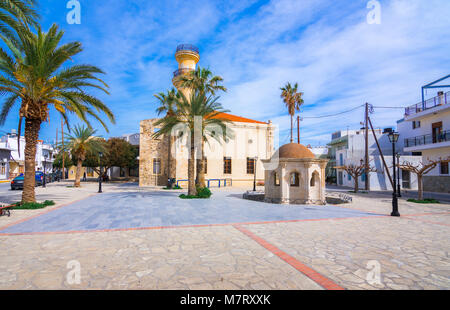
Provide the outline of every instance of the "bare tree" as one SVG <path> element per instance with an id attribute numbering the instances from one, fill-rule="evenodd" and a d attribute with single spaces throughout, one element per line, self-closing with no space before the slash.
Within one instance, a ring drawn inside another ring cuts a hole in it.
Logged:
<path id="1" fill-rule="evenodd" d="M 423 200 L 423 176 L 425 175 L 435 168 L 438 164 L 442 163 L 446 163 L 450 162 L 450 156 L 445 159 L 440 158 L 431 160 L 427 157 L 427 162 L 421 162 L 417 164 L 412 163 L 405 160 L 399 167 L 403 170 L 409 171 L 417 175 L 418 189 L 418 200 Z"/>
<path id="2" fill-rule="evenodd" d="M 355 164 L 351 163 L 351 164 L 334 167 L 336 169 L 340 169 L 345 171 L 353 178 L 354 182 L 354 192 L 357 193 L 359 189 L 358 178 L 363 175 L 366 172 L 366 179 L 367 177 L 368 179 L 370 171 L 371 172 L 375 172 L 377 171 L 374 167 L 368 166 L 368 170 L 367 173 L 366 170 L 366 166 L 363 159 L 361 159 L 359 164 Z"/>

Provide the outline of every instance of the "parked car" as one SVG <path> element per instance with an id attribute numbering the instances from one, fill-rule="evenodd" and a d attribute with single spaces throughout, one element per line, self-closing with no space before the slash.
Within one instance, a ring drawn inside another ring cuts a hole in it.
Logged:
<path id="1" fill-rule="evenodd" d="M 19 189 L 23 189 L 24 178 L 24 174 L 22 172 L 20 175 L 14 178 L 11 182 L 11 190 Z M 44 175 L 43 172 L 39 171 L 36 171 L 35 174 L 35 185 L 38 186 L 42 186 L 43 182 Z"/>

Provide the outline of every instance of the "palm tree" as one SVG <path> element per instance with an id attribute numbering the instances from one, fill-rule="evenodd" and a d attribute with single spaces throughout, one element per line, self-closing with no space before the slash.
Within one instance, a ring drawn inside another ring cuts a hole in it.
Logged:
<path id="1" fill-rule="evenodd" d="M 74 187 L 80 187 L 81 173 L 82 166 L 83 162 L 86 158 L 87 153 L 96 154 L 104 151 L 102 143 L 100 138 L 95 136 L 96 130 L 88 127 L 82 126 L 75 126 L 73 134 L 66 134 L 67 143 L 64 148 L 71 153 L 72 157 L 75 159 L 77 167 L 76 168 L 75 182 Z"/>
<path id="2" fill-rule="evenodd" d="M 8 43 L 10 41 L 17 42 L 17 37 L 16 33 L 22 30 L 22 28 L 26 28 L 30 25 L 37 25 L 38 14 L 35 9 L 37 2 L 36 0 L 2 0 L 0 3 L 0 37 Z"/>
<path id="3" fill-rule="evenodd" d="M 4 102 L 0 115 L 0 126 L 4 123 L 13 106 L 20 101 L 18 136 L 20 136 L 22 120 L 25 119 L 25 169 L 24 188 L 22 196 L 22 202 L 35 202 L 35 176 L 35 165 L 36 145 L 42 123 L 48 120 L 50 107 L 53 106 L 58 113 L 64 118 L 69 129 L 68 115 L 74 114 L 91 128 L 88 116 L 92 117 L 99 121 L 107 131 L 107 126 L 97 113 L 102 112 L 114 123 L 114 115 L 106 105 L 99 99 L 87 93 L 87 90 L 94 88 L 108 94 L 106 83 L 95 75 L 105 73 L 100 69 L 91 65 L 75 65 L 62 67 L 68 60 L 82 51 L 81 43 L 73 42 L 59 45 L 64 33 L 54 24 L 46 34 L 39 27 L 36 34 L 26 30 L 18 32 L 19 43 L 13 45 L 10 40 L 11 54 L 0 48 L 0 93 L 8 96 Z"/>
<path id="4" fill-rule="evenodd" d="M 293 140 L 293 118 L 295 114 L 295 111 L 300 111 L 300 107 L 304 102 L 302 98 L 303 93 L 302 92 L 298 92 L 298 83 L 295 83 L 294 87 L 293 88 L 289 82 L 284 86 L 286 87 L 281 88 L 282 94 L 281 92 L 281 97 L 285 103 L 287 108 L 288 108 L 289 115 L 291 116 L 291 134 L 290 141 L 292 144 Z"/>
<path id="5" fill-rule="evenodd" d="M 212 138 L 219 142 L 226 140 L 232 136 L 231 130 L 227 128 L 227 120 L 220 118 L 220 113 L 227 112 L 223 109 L 221 104 L 217 102 L 218 97 L 208 96 L 201 92 L 197 91 L 193 91 L 188 99 L 184 94 L 180 93 L 180 97 L 177 101 L 177 113 L 171 116 L 165 117 L 155 122 L 155 125 L 163 125 L 158 132 L 154 133 L 154 137 L 158 137 L 165 134 L 171 134 L 176 126 L 181 126 L 185 128 L 184 134 L 187 131 L 190 142 L 190 155 L 188 161 L 188 195 L 196 195 L 195 176 L 195 168 L 194 163 L 195 153 L 202 154 L 203 143 L 196 149 L 195 142 L 195 136 L 194 132 L 196 128 L 201 128 L 201 139 L 207 141 Z M 183 138 L 183 133 L 176 138 Z M 200 120 L 201 126 L 197 125 Z"/>
<path id="6" fill-rule="evenodd" d="M 223 78 L 219 76 L 213 76 L 213 73 L 209 69 L 201 68 L 199 65 L 196 70 L 191 71 L 184 75 L 179 75 L 178 79 L 180 83 L 181 87 L 193 89 L 205 94 L 215 96 L 217 91 L 227 91 L 226 87 L 218 84 L 223 82 Z"/>
<path id="7" fill-rule="evenodd" d="M 184 75 L 180 75 L 179 78 L 178 77 L 181 87 L 195 90 L 207 96 L 210 95 L 215 96 L 217 91 L 227 91 L 226 87 L 220 84 L 223 80 L 223 78 L 219 76 L 213 76 L 213 73 L 209 69 L 201 68 L 199 65 L 196 70 L 191 71 Z M 200 187 L 205 187 L 205 174 L 204 167 L 205 159 L 203 151 L 204 149 L 204 140 L 202 140 L 202 156 L 196 161 L 197 171 L 196 184 Z"/>
<path id="8" fill-rule="evenodd" d="M 177 98 L 180 97 L 178 92 L 173 88 L 165 93 L 163 92 L 153 95 L 160 101 L 160 105 L 156 110 L 159 115 L 165 112 L 167 117 L 174 116 L 176 113 Z M 168 143 L 168 179 L 172 177 L 171 170 L 171 151 L 172 147 L 171 146 L 172 138 L 170 134 L 167 135 Z M 169 186 L 169 179 L 167 185 Z"/>

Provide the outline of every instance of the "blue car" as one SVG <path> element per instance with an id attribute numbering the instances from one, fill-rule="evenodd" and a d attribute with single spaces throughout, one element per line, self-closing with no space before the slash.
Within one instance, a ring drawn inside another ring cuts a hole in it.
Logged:
<path id="1" fill-rule="evenodd" d="M 23 190 L 24 179 L 24 175 L 22 172 L 20 175 L 14 178 L 11 182 L 11 190 L 21 189 Z M 39 171 L 36 171 L 35 174 L 35 185 L 38 186 L 42 186 L 43 182 L 44 175 L 43 172 Z"/>

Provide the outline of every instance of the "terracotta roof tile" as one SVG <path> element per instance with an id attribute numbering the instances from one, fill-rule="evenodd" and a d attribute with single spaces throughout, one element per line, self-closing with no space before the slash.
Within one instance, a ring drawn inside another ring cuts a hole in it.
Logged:
<path id="1" fill-rule="evenodd" d="M 268 124 L 265 122 L 263 122 L 246 118 L 230 114 L 226 113 L 219 113 L 219 114 L 212 118 L 219 119 L 223 119 L 235 122 L 253 123 L 264 124 Z"/>

